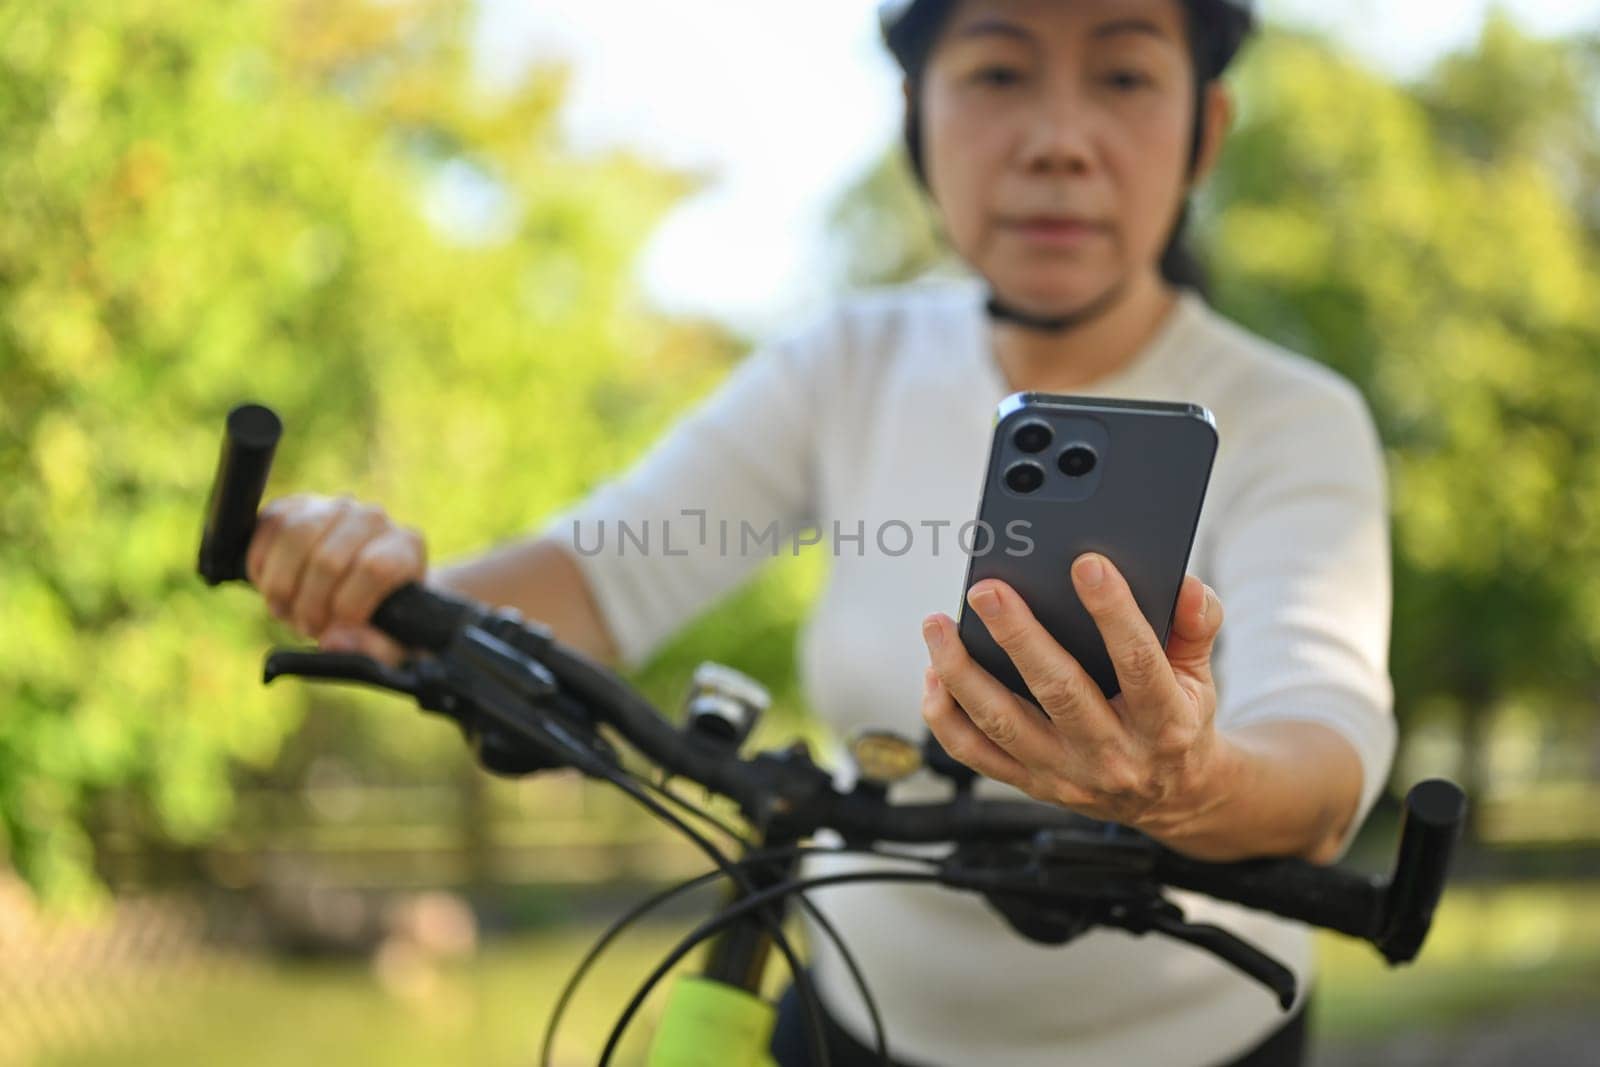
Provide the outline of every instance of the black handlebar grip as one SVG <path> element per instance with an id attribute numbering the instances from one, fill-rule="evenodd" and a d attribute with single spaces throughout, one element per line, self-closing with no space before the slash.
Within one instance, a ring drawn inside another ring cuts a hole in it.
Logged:
<path id="1" fill-rule="evenodd" d="M 198 572 L 210 584 L 247 579 L 246 554 L 255 530 L 259 508 L 283 425 L 277 414 L 263 405 L 249 403 L 236 406 L 227 417 L 218 468 L 211 490 L 198 560 Z M 397 590 L 382 602 L 373 615 L 373 624 L 408 647 L 438 650 L 448 645 L 457 629 L 480 609 L 475 604 L 440 594 L 413 582 Z"/>
<path id="2" fill-rule="evenodd" d="M 373 613 L 372 624 L 406 647 L 440 651 L 448 645 L 462 625 L 482 613 L 479 605 L 443 594 L 416 583 L 407 583 L 385 598 Z"/>
<path id="3" fill-rule="evenodd" d="M 1200 892 L 1206 895 L 1369 940 L 1376 936 L 1382 901 L 1382 880 L 1376 877 L 1293 859 L 1263 859 L 1224 863 L 1201 862 L 1170 851 L 1162 851 L 1155 866 L 1154 876 L 1172 887 Z"/>
<path id="4" fill-rule="evenodd" d="M 246 580 L 246 554 L 255 529 L 256 518 L 282 428 L 280 419 L 270 408 L 257 404 L 242 404 L 229 412 L 216 476 L 212 486 L 199 553 L 198 571 L 208 584 L 216 585 L 227 580 Z"/>
<path id="5" fill-rule="evenodd" d="M 1463 791 L 1453 783 L 1442 779 L 1431 779 L 1415 785 L 1406 797 L 1398 856 L 1383 903 L 1378 948 L 1391 963 L 1407 962 L 1415 957 L 1427 935 L 1448 874 L 1453 852 L 1463 829 L 1467 804 Z"/>

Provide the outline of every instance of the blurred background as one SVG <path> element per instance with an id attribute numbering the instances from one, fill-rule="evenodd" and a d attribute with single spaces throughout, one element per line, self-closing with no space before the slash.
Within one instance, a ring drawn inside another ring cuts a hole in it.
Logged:
<path id="1" fill-rule="evenodd" d="M 193 560 L 224 412 L 245 397 L 272 403 L 289 427 L 268 493 L 351 491 L 426 531 L 436 561 L 517 536 L 627 463 L 749 351 L 853 288 L 899 281 L 947 265 L 895 145 L 900 97 L 867 0 L 651 3 L 647 0 L 265 0 L 235 4 L 0 2 L 0 1064 L 529 1063 L 558 985 L 603 924 L 656 884 L 701 869 L 698 857 L 615 795 L 564 775 L 511 783 L 477 773 L 452 729 L 389 699 L 257 681 L 265 648 L 292 641 L 246 587 L 204 588 Z M 1403 736 L 1392 785 L 1349 861 L 1379 870 L 1391 854 L 1397 790 L 1430 773 L 1455 776 L 1475 798 L 1470 840 L 1422 961 L 1391 973 L 1370 950 L 1328 936 L 1315 1022 L 1319 1065 L 1580 1063 L 1600 1054 L 1600 616 L 1600 4 L 1569 2 L 1321 5 L 1283 0 L 1235 77 L 1242 117 L 1196 219 L 1219 307 L 1257 331 L 1332 365 L 1365 391 L 1387 443 L 1393 494 L 1396 601 L 1392 664 Z M 696 662 L 716 658 L 763 679 L 777 696 L 762 742 L 818 733 L 793 684 L 792 640 L 821 572 L 817 555 L 783 560 L 681 633 L 636 679 L 664 708 L 675 709 Z M 618 946 L 580 996 L 557 1048 L 560 1063 L 591 1063 L 623 998 L 709 895 Z"/>

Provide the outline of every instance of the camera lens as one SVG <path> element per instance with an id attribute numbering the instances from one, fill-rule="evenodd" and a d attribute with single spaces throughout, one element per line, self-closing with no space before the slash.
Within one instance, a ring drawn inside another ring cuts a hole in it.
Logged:
<path id="1" fill-rule="evenodd" d="M 1034 462 L 1019 462 L 1007 470 L 1005 477 L 1006 484 L 1012 491 L 1022 494 L 1034 493 L 1043 485 L 1045 478 L 1044 470 Z"/>
<path id="2" fill-rule="evenodd" d="M 1038 422 L 1029 422 L 1020 427 L 1014 435 L 1015 446 L 1022 452 L 1031 454 L 1040 452 L 1049 447 L 1053 437 L 1052 429 L 1046 424 Z"/>
<path id="3" fill-rule="evenodd" d="M 1094 451 L 1086 445 L 1076 444 L 1066 449 L 1060 456 L 1059 465 L 1062 472 L 1070 477 L 1083 477 L 1092 471 L 1097 463 L 1097 457 Z"/>

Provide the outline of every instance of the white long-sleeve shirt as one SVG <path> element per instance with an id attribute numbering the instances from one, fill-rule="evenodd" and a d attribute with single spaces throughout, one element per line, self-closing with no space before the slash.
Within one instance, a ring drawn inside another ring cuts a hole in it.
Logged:
<path id="1" fill-rule="evenodd" d="M 755 352 L 634 466 L 547 522 L 545 532 L 571 542 L 627 667 L 641 665 L 663 640 L 800 537 L 829 555 L 829 578 L 800 638 L 802 681 L 810 705 L 843 737 L 863 727 L 890 728 L 919 739 L 922 672 L 928 661 L 919 621 L 933 610 L 957 614 L 967 562 L 957 532 L 976 516 L 996 406 L 1009 390 L 989 345 L 980 287 L 962 281 L 919 284 L 852 299 L 789 339 Z M 1226 617 L 1213 657 L 1220 730 L 1267 720 L 1313 720 L 1338 730 L 1359 753 L 1364 775 L 1360 815 L 1364 819 L 1388 774 L 1396 741 L 1387 663 L 1391 595 L 1386 491 L 1381 449 L 1366 406 L 1354 387 L 1330 370 L 1248 334 L 1186 291 L 1155 337 L 1121 370 L 1074 393 L 1200 403 L 1214 412 L 1221 440 L 1188 569 L 1218 591 Z M 857 955 L 878 1000 L 896 1057 L 931 1064 L 995 1063 L 1023 1067 L 1205 1067 L 1239 1055 L 1282 1021 L 1273 997 L 1203 951 L 1158 937 L 1097 930 L 1059 948 L 1036 945 L 1015 934 L 981 898 L 932 887 L 891 884 L 837 887 L 814 897 Z M 1187 893 L 1172 893 L 1194 921 L 1219 923 L 1260 946 L 1298 972 L 1303 991 L 1312 975 L 1311 934 L 1301 925 Z M 866 1044 L 870 1021 L 834 948 L 809 929 L 820 991 L 833 1014 Z M 895 787 L 896 802 L 943 796 L 946 785 L 925 772 Z M 808 875 L 881 862 L 829 857 L 807 861 Z M 978 795 L 1021 798 L 1012 788 L 981 779 Z"/>

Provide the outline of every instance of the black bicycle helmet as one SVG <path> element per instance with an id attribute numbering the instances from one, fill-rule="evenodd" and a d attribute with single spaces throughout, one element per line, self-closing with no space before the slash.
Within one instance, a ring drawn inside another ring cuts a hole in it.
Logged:
<path id="1" fill-rule="evenodd" d="M 1201 87 L 1223 75 L 1256 25 L 1256 0 L 1184 0 L 1191 18 L 1197 82 Z M 909 79 L 918 79 L 939 30 L 957 0 L 883 0 L 878 11 L 884 41 Z M 1041 332 L 1059 333 L 1096 316 L 1102 308 L 1094 307 L 1068 317 L 1040 317 L 1009 306 L 992 293 L 987 304 L 990 316 Z M 905 141 L 914 173 L 926 186 L 916 88 L 913 84 L 905 125 Z M 1176 273 L 1189 274 L 1192 262 L 1179 242 L 1187 215 L 1186 207 L 1163 257 L 1164 273 L 1169 262 L 1182 264 Z M 1199 162 L 1203 127 L 1198 105 L 1199 93 L 1190 156 L 1191 169 Z M 1195 284 L 1192 279 L 1180 278 L 1180 283 Z"/>
<path id="2" fill-rule="evenodd" d="M 1255 25 L 1257 5 L 1254 0 L 1185 0 L 1204 40 L 1208 62 L 1205 77 L 1216 78 L 1224 72 Z M 911 64 L 920 24 L 935 23 L 953 5 L 953 0 L 883 0 L 879 7 L 880 26 L 887 46 L 904 68 Z"/>

